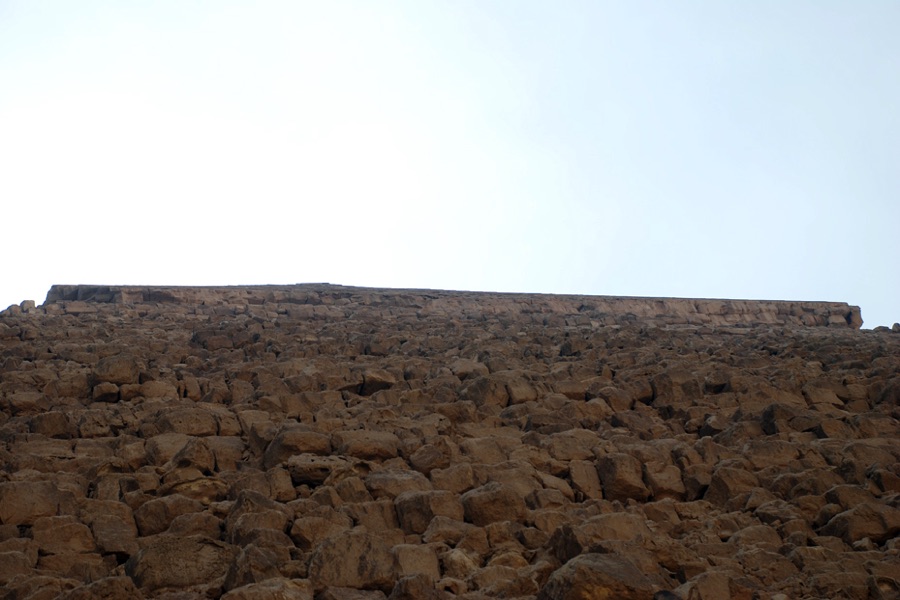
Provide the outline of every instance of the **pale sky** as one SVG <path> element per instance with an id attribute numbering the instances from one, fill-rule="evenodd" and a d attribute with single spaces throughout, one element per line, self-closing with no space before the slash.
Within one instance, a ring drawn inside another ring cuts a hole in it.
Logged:
<path id="1" fill-rule="evenodd" d="M 861 306 L 866 328 L 900 320 L 900 3 L 852 0 L 692 1 L 252 1 L 0 1 L 0 308 L 32 298 L 40 304 L 53 283 L 219 285 L 327 282 L 347 285 L 583 294 L 842 301 Z"/>

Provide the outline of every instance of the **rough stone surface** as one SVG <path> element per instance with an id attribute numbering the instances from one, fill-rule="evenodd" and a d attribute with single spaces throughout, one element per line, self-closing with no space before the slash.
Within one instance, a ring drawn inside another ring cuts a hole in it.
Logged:
<path id="1" fill-rule="evenodd" d="M 655 588 L 653 580 L 642 572 L 639 568 L 626 558 L 605 554 L 586 553 L 573 558 L 553 574 L 538 596 L 538 600 L 587 600 L 595 598 L 614 598 L 622 600 L 643 600 L 652 597 Z"/>
<path id="2" fill-rule="evenodd" d="M 367 289 L 316 284 L 219 288 L 53 286 L 43 306 L 17 306 L 0 312 L 0 591 L 3 598 L 396 599 L 573 598 L 738 599 L 891 598 L 900 594 L 900 336 L 890 329 L 862 331 L 859 309 L 840 303 L 626 298 Z"/>
<path id="3" fill-rule="evenodd" d="M 163 588 L 182 588 L 201 585 L 213 584 L 225 575 L 230 564 L 236 555 L 236 549 L 219 541 L 198 536 L 186 537 L 164 536 L 148 541 L 148 545 L 131 557 L 125 566 L 125 571 L 140 589 L 151 591 Z"/>

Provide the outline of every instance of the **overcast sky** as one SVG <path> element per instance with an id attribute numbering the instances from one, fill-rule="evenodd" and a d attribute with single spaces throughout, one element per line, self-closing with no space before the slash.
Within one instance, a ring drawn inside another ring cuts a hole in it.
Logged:
<path id="1" fill-rule="evenodd" d="M 0 305 L 43 299 L 52 283 L 212 285 L 326 282 L 350 285 L 588 294 L 844 301 L 861 306 L 866 328 L 900 321 L 900 2 L 785 0 L 741 2 L 457 0 L 449 1 L 89 1 L 0 0 Z"/>

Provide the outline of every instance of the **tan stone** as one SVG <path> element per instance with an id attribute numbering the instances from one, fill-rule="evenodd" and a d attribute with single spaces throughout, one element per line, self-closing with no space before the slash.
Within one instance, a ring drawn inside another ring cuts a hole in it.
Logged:
<path id="1" fill-rule="evenodd" d="M 301 425 L 284 428 L 272 441 L 266 449 L 263 461 L 264 468 L 269 468 L 281 464 L 293 455 L 304 454 L 328 455 L 332 450 L 330 437 Z"/>
<path id="2" fill-rule="evenodd" d="M 601 457 L 597 463 L 597 468 L 603 487 L 605 499 L 625 501 L 630 498 L 641 500 L 645 500 L 650 496 L 650 492 L 644 484 L 642 473 L 642 465 L 637 459 L 630 455 L 622 453 L 611 453 Z"/>
<path id="3" fill-rule="evenodd" d="M 307 580 L 294 580 L 282 578 L 273 578 L 261 582 L 248 584 L 231 590 L 222 596 L 221 600 L 314 600 L 312 583 Z"/>
<path id="4" fill-rule="evenodd" d="M 36 519 L 32 528 L 32 537 L 38 545 L 42 553 L 49 554 L 82 553 L 93 552 L 95 548 L 94 538 L 89 528 L 78 521 L 74 516 L 66 515 L 62 516 L 43 517 Z"/>
<path id="5" fill-rule="evenodd" d="M 396 435 L 390 432 L 362 430 L 344 431 L 332 433 L 332 442 L 336 450 L 340 454 L 368 460 L 385 460 L 398 456 L 400 445 L 400 440 Z"/>
<path id="6" fill-rule="evenodd" d="M 44 307 L 24 305 L 0 313 L 0 574 L 6 596 L 42 600 L 76 591 L 82 597 L 314 597 L 318 599 L 535 598 L 542 593 L 630 593 L 627 566 L 608 572 L 585 556 L 621 558 L 653 583 L 643 597 L 722 598 L 890 597 L 896 594 L 896 499 L 900 337 L 858 329 L 859 310 L 840 303 L 690 300 L 362 289 L 317 284 L 228 288 L 59 286 Z"/>
<path id="7" fill-rule="evenodd" d="M 438 556 L 434 548 L 430 546 L 418 544 L 401 544 L 391 547 L 391 553 L 394 559 L 395 580 L 414 575 L 422 575 L 433 582 L 438 580 L 441 574 Z"/>
<path id="8" fill-rule="evenodd" d="M 321 542 L 314 550 L 311 557 L 309 569 L 310 579 L 317 590 L 330 586 L 376 589 L 388 592 L 393 587 L 394 559 L 385 540 L 379 536 L 362 530 L 355 530 L 340 533 Z"/>
<path id="9" fill-rule="evenodd" d="M 93 375 L 94 379 L 98 382 L 109 382 L 115 384 L 125 384 L 138 383 L 141 366 L 137 358 L 131 355 L 125 354 L 120 354 L 101 359 L 94 368 Z"/>
<path id="10" fill-rule="evenodd" d="M 417 471 L 399 470 L 372 471 L 365 479 L 365 484 L 373 498 L 395 498 L 404 492 L 415 491 L 427 491 L 432 489 L 432 485 L 426 477 Z"/>
<path id="11" fill-rule="evenodd" d="M 623 600 L 642 600 L 652 597 L 655 587 L 654 581 L 642 573 L 626 558 L 612 555 L 588 553 L 575 557 L 554 573 L 538 595 L 538 600 L 565 600 L 575 598 L 615 598 Z"/>
<path id="12" fill-rule="evenodd" d="M 311 454 L 292 455 L 287 461 L 287 468 L 294 485 L 320 485 L 333 475 L 351 471 L 351 463 L 340 456 L 322 456 Z"/>
<path id="13" fill-rule="evenodd" d="M 134 513 L 134 519 L 141 536 L 147 536 L 165 531 L 176 517 L 184 514 L 201 512 L 204 508 L 203 503 L 179 494 L 167 496 L 151 500 L 141 505 Z"/>
<path id="14" fill-rule="evenodd" d="M 866 502 L 838 514 L 831 518 L 821 531 L 825 535 L 830 535 L 842 538 L 845 542 L 850 543 L 869 538 L 874 542 L 880 544 L 896 536 L 900 531 L 900 509 L 874 502 Z"/>
<path id="15" fill-rule="evenodd" d="M 228 568 L 237 552 L 235 548 L 221 542 L 197 536 L 182 538 L 170 536 L 159 536 L 129 559 L 125 566 L 125 571 L 144 592 L 171 587 L 185 587 L 201 584 L 209 584 L 226 574 Z"/>
<path id="16" fill-rule="evenodd" d="M 297 547 L 303 550 L 310 550 L 326 539 L 334 537 L 350 528 L 353 522 L 346 516 L 344 522 L 319 516 L 303 516 L 293 522 L 289 535 Z"/>
<path id="17" fill-rule="evenodd" d="M 459 521 L 463 520 L 464 514 L 463 507 L 457 495 L 445 490 L 437 490 L 433 491 L 413 491 L 401 493 L 394 500 L 394 504 L 401 527 L 408 533 L 424 533 L 435 516 L 442 516 Z"/>
<path id="18" fill-rule="evenodd" d="M 603 499 L 603 492 L 595 464 L 592 462 L 581 460 L 574 460 L 569 463 L 569 474 L 572 484 L 572 488 L 580 493 L 584 498 L 595 499 Z"/>
<path id="19" fill-rule="evenodd" d="M 60 494 L 54 485 L 48 481 L 9 481 L 0 483 L 0 523 L 18 525 L 33 525 L 38 518 L 57 515 L 61 501 Z"/>
<path id="20" fill-rule="evenodd" d="M 523 521 L 527 513 L 527 509 L 523 498 L 507 485 L 494 482 L 471 490 L 462 495 L 461 500 L 464 510 L 466 521 L 480 526 L 499 521 Z"/>

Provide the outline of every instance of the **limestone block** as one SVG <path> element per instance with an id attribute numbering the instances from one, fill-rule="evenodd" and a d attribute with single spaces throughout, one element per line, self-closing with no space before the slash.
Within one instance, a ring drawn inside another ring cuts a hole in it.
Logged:
<path id="1" fill-rule="evenodd" d="M 33 525 L 38 518 L 57 515 L 62 497 L 56 487 L 50 481 L 8 481 L 0 483 L 0 523 L 18 525 Z"/>
<path id="2" fill-rule="evenodd" d="M 463 507 L 458 496 L 448 490 L 436 490 L 432 491 L 413 491 L 401 493 L 394 500 L 394 504 L 401 527 L 408 533 L 423 534 L 435 516 L 442 516 L 459 521 L 463 520 L 464 514 Z"/>
<path id="3" fill-rule="evenodd" d="M 96 551 L 94 538 L 89 528 L 77 520 L 74 516 L 66 515 L 42 517 L 35 520 L 32 530 L 33 539 L 38 545 L 42 553 L 49 554 L 84 553 Z"/>
<path id="4" fill-rule="evenodd" d="M 597 468 L 603 487 L 604 497 L 609 500 L 619 500 L 623 502 L 631 498 L 643 501 L 650 497 L 650 492 L 644 484 L 641 463 L 631 455 L 622 453 L 611 453 L 601 457 L 597 463 Z"/>
<path id="5" fill-rule="evenodd" d="M 428 545 L 416 544 L 397 544 L 390 549 L 394 559 L 395 579 L 400 579 L 414 575 L 423 575 L 433 582 L 437 581 L 441 574 L 438 556 L 434 548 Z"/>
<path id="6" fill-rule="evenodd" d="M 314 600 L 314 590 L 312 584 L 309 580 L 300 580 L 278 577 L 256 583 L 252 583 L 230 590 L 221 597 L 222 600 Z"/>
<path id="7" fill-rule="evenodd" d="M 131 578 L 126 576 L 113 576 L 97 580 L 77 587 L 58 596 L 59 600 L 93 600 L 99 598 L 106 600 L 124 600 L 128 599 L 141 600 L 146 596 L 137 588 Z"/>
<path id="8" fill-rule="evenodd" d="M 400 440 L 394 433 L 383 431 L 359 430 L 341 431 L 332 434 L 332 443 L 337 453 L 362 459 L 371 460 L 385 460 L 399 456 Z"/>
<path id="9" fill-rule="evenodd" d="M 389 547 L 381 536 L 361 530 L 353 530 L 340 533 L 323 541 L 313 550 L 309 567 L 309 577 L 316 589 L 323 589 L 328 586 L 332 586 L 373 589 L 389 592 L 393 586 L 394 560 Z"/>
<path id="10" fill-rule="evenodd" d="M 652 579 L 643 573 L 625 557 L 606 554 L 587 553 L 574 558 L 552 574 L 546 585 L 542 588 L 537 596 L 538 600 L 564 600 L 572 598 L 604 597 L 625 600 L 643 600 L 652 596 L 657 587 Z"/>
<path id="11" fill-rule="evenodd" d="M 507 485 L 493 482 L 469 491 L 462 495 L 461 499 L 464 509 L 466 521 L 481 526 L 500 521 L 523 521 L 527 514 L 527 509 L 523 498 Z"/>
<path id="12" fill-rule="evenodd" d="M 237 549 L 227 544 L 198 536 L 182 538 L 171 536 L 158 536 L 125 563 L 125 572 L 143 592 L 148 592 L 169 587 L 182 588 L 202 584 L 209 584 L 226 575 L 228 569 L 237 553 Z"/>
<path id="13" fill-rule="evenodd" d="M 178 494 L 167 496 L 150 500 L 142 504 L 134 513 L 134 519 L 141 536 L 147 536 L 165 531 L 176 517 L 184 514 L 201 512 L 205 507 L 200 501 Z"/>
<path id="14" fill-rule="evenodd" d="M 96 382 L 107 382 L 115 384 L 128 384 L 139 383 L 139 377 L 142 366 L 136 357 L 128 354 L 121 354 L 100 359 L 93 371 L 93 377 Z"/>
<path id="15" fill-rule="evenodd" d="M 573 489 L 581 493 L 583 498 L 596 499 L 598 500 L 603 498 L 603 492 L 595 464 L 591 461 L 581 460 L 574 460 L 569 463 L 569 474 Z"/>
<path id="16" fill-rule="evenodd" d="M 392 500 L 404 492 L 415 491 L 427 491 L 433 489 L 430 481 L 419 472 L 410 470 L 384 470 L 371 472 L 365 479 L 365 484 L 374 499 L 387 498 Z"/>
<path id="17" fill-rule="evenodd" d="M 278 433 L 266 449 L 263 459 L 264 468 L 270 468 L 283 463 L 292 456 L 298 454 L 306 454 L 329 455 L 332 449 L 330 436 L 314 431 L 303 425 L 287 427 Z"/>

